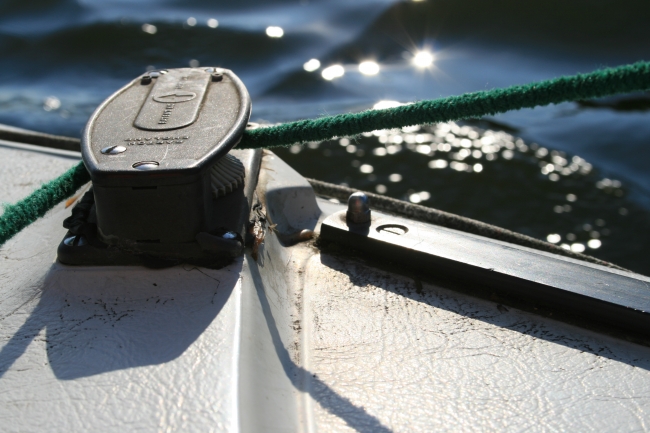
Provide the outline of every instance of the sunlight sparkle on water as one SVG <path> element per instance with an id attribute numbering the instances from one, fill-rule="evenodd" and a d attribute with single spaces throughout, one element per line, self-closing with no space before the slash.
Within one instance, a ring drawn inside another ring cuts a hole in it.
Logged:
<path id="1" fill-rule="evenodd" d="M 312 72 L 315 71 L 320 68 L 321 64 L 319 60 L 318 59 L 312 58 L 303 65 L 304 70 L 308 72 Z"/>
<path id="2" fill-rule="evenodd" d="M 335 64 L 324 69 L 321 74 L 324 79 L 330 81 L 334 79 L 339 78 L 343 76 L 345 72 L 343 66 L 338 64 Z"/>
<path id="3" fill-rule="evenodd" d="M 282 28 L 277 26 L 270 26 L 266 28 L 266 35 L 272 38 L 281 38 L 284 34 L 284 32 Z"/>
<path id="4" fill-rule="evenodd" d="M 571 251 L 574 252 L 581 253 L 585 251 L 585 247 L 583 244 L 579 243 L 572 243 L 570 247 Z"/>
<path id="5" fill-rule="evenodd" d="M 434 169 L 442 169 L 447 167 L 449 163 L 445 160 L 441 159 L 436 159 L 438 160 L 433 160 L 428 162 L 428 167 Z"/>
<path id="6" fill-rule="evenodd" d="M 419 68 L 428 68 L 433 64 L 434 58 L 433 54 L 427 51 L 420 51 L 415 54 L 412 61 L 415 66 Z"/>
<path id="7" fill-rule="evenodd" d="M 368 164 L 364 164 L 359 167 L 361 173 L 368 174 L 372 173 L 374 170 L 373 166 Z"/>
<path id="8" fill-rule="evenodd" d="M 142 31 L 149 34 L 155 34 L 157 31 L 157 27 L 151 24 L 146 23 L 142 25 Z"/>
<path id="9" fill-rule="evenodd" d="M 209 19 L 208 19 L 207 23 L 208 27 L 213 28 L 217 28 L 219 24 L 218 20 L 213 18 Z"/>
<path id="10" fill-rule="evenodd" d="M 549 234 L 547 237 L 547 241 L 555 244 L 561 241 L 561 236 L 558 234 Z"/>
<path id="11" fill-rule="evenodd" d="M 54 111 L 60 108 L 61 104 L 60 100 L 56 97 L 54 96 L 49 96 L 44 100 L 43 105 L 43 109 L 46 111 Z"/>
<path id="12" fill-rule="evenodd" d="M 196 25 L 197 23 L 197 22 L 196 18 L 192 17 L 189 17 L 186 22 L 187 22 L 187 25 L 192 27 Z"/>
<path id="13" fill-rule="evenodd" d="M 380 69 L 379 65 L 375 62 L 373 61 L 365 61 L 360 63 L 358 68 L 360 72 L 364 75 L 368 75 L 369 76 L 378 74 L 378 73 Z"/>
<path id="14" fill-rule="evenodd" d="M 596 239 L 590 239 L 587 244 L 591 249 L 595 249 L 599 248 L 602 244 L 602 243 L 600 240 Z"/>
<path id="15" fill-rule="evenodd" d="M 487 177 L 486 182 L 492 181 L 505 164 L 526 164 L 529 175 L 541 181 L 556 180 L 549 195 L 550 205 L 545 212 L 559 217 L 553 225 L 560 222 L 564 229 L 557 227 L 536 235 L 541 239 L 573 253 L 598 252 L 610 247 L 610 230 L 606 228 L 606 221 L 600 218 L 594 219 L 586 217 L 583 202 L 591 206 L 587 188 L 581 188 L 580 176 L 588 176 L 583 180 L 595 193 L 616 196 L 616 191 L 623 191 L 623 182 L 608 178 L 594 178 L 589 174 L 592 166 L 579 156 L 570 156 L 561 151 L 544 148 L 535 143 L 526 144 L 523 140 L 503 131 L 486 130 L 472 125 L 451 122 L 438 124 L 389 129 L 380 129 L 364 133 L 353 139 L 343 137 L 333 141 L 338 145 L 333 148 L 321 150 L 323 156 L 328 157 L 338 152 L 340 157 L 347 158 L 352 169 L 348 183 L 359 182 L 367 190 L 399 197 L 410 202 L 425 205 L 432 202 L 432 193 L 420 190 L 424 185 L 412 176 L 411 167 L 430 167 L 433 181 L 444 182 L 471 173 L 477 177 Z M 620 202 L 612 210 L 617 218 L 632 218 L 635 212 Z M 407 105 L 397 101 L 383 100 L 377 102 L 373 108 L 378 109 Z M 344 74 L 346 66 L 335 65 L 325 69 L 331 78 Z M 295 145 L 289 149 L 289 153 L 299 153 L 303 147 Z M 400 162 L 396 164 L 390 161 L 390 155 L 399 154 Z M 318 149 L 315 142 L 306 144 L 307 149 Z M 539 176 L 540 170 L 544 173 L 544 177 Z"/>
<path id="16" fill-rule="evenodd" d="M 413 193 L 409 195 L 409 201 L 416 204 L 430 199 L 430 193 L 426 191 L 424 191 L 417 193 Z"/>

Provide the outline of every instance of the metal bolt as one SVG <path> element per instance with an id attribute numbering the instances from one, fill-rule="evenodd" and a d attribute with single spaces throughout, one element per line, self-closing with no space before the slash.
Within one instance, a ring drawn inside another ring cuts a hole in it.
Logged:
<path id="1" fill-rule="evenodd" d="M 87 243 L 84 237 L 82 236 L 77 236 L 75 235 L 64 239 L 63 243 L 67 246 L 83 246 Z"/>
<path id="2" fill-rule="evenodd" d="M 100 150 L 102 154 L 113 155 L 119 154 L 124 152 L 128 149 L 126 147 L 119 145 L 116 145 L 112 146 L 106 147 Z"/>
<path id="3" fill-rule="evenodd" d="M 362 192 L 356 192 L 351 194 L 348 200 L 348 208 L 346 216 L 348 223 L 361 224 L 368 224 L 371 220 L 371 212 L 368 205 L 368 196 Z"/>
<path id="4" fill-rule="evenodd" d="M 132 165 L 133 168 L 143 171 L 156 169 L 159 165 L 159 163 L 154 161 L 140 161 L 142 162 L 137 162 Z"/>
<path id="5" fill-rule="evenodd" d="M 152 81 L 152 77 L 149 75 L 145 75 L 141 77 L 141 84 L 143 85 L 147 85 L 151 83 Z"/>
<path id="6" fill-rule="evenodd" d="M 229 231 L 225 233 L 221 236 L 225 239 L 234 239 L 237 237 L 236 233 Z"/>
<path id="7" fill-rule="evenodd" d="M 219 73 L 213 73 L 212 75 L 211 73 L 212 81 L 215 82 L 219 82 L 223 80 L 223 74 Z"/>

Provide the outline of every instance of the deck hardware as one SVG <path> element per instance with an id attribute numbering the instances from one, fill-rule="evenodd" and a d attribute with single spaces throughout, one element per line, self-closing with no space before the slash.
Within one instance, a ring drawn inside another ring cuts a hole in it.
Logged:
<path id="1" fill-rule="evenodd" d="M 362 192 L 356 192 L 351 194 L 348 200 L 348 208 L 346 218 L 349 223 L 356 224 L 368 224 L 371 220 L 371 212 L 368 203 L 368 196 Z"/>
<path id="2" fill-rule="evenodd" d="M 141 161 L 133 164 L 132 167 L 138 170 L 143 170 L 141 171 L 148 170 L 152 170 L 158 168 L 159 164 L 158 162 L 154 161 Z"/>
<path id="3" fill-rule="evenodd" d="M 67 246 L 83 246 L 87 244 L 86 239 L 82 236 L 76 235 L 74 236 L 68 237 L 64 239 L 63 243 Z"/>
<path id="4" fill-rule="evenodd" d="M 167 73 L 167 71 L 165 70 L 160 70 L 156 71 L 150 71 L 148 74 L 150 77 L 155 79 L 156 78 L 160 77 L 160 75 L 163 75 Z"/>
<path id="5" fill-rule="evenodd" d="M 366 259 L 376 259 L 439 281 L 450 282 L 454 286 L 466 288 L 476 295 L 490 298 L 493 293 L 515 301 L 516 307 L 532 310 L 538 306 L 547 311 L 557 311 L 561 316 L 570 318 L 573 323 L 597 327 L 628 336 L 640 337 L 645 340 L 650 339 L 650 278 L 523 247 L 455 230 L 389 215 L 375 211 L 370 222 L 365 225 L 349 223 L 349 211 L 342 210 L 327 217 L 321 226 L 321 240 L 346 246 L 362 253 Z M 395 235 L 398 227 L 409 228 L 400 235 Z"/>
<path id="6" fill-rule="evenodd" d="M 87 220 L 81 222 L 87 243 L 81 248 L 62 241 L 59 247 L 59 259 L 62 263 L 80 265 L 109 265 L 140 264 L 157 267 L 168 266 L 183 262 L 212 267 L 224 266 L 243 251 L 243 234 L 247 222 L 261 157 L 260 150 L 232 150 L 242 137 L 249 120 L 251 108 L 250 98 L 244 85 L 231 70 L 212 68 L 187 68 L 151 71 L 133 80 L 102 103 L 89 120 L 81 141 L 83 161 L 92 179 L 92 208 L 87 212 Z M 105 157 L 123 151 L 122 157 Z M 69 232 L 65 238 L 79 234 Z"/>
<path id="7" fill-rule="evenodd" d="M 237 234 L 233 232 L 229 231 L 225 233 L 221 236 L 225 239 L 235 239 L 237 236 Z"/>
<path id="8" fill-rule="evenodd" d="M 119 145 L 112 145 L 114 146 L 109 146 L 102 149 L 101 152 L 103 154 L 110 155 L 114 155 L 122 153 L 126 151 L 127 149 L 126 147 Z"/>

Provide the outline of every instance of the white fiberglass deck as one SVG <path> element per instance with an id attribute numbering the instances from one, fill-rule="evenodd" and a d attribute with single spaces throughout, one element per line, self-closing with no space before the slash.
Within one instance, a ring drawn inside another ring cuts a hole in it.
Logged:
<path id="1" fill-rule="evenodd" d="M 279 239 L 297 229 L 316 228 L 319 211 L 308 184 L 273 154 L 265 153 L 258 191 L 279 233 L 269 232 L 256 262 L 249 254 L 222 270 L 211 270 L 182 266 L 157 271 L 138 267 L 69 267 L 56 263 L 56 248 L 65 232 L 60 223 L 70 212 L 62 204 L 0 248 L 0 424 L 2 431 L 201 431 L 368 431 L 642 431 L 650 428 L 650 349 L 419 281 L 375 268 L 371 264 L 321 253 L 309 242 L 284 247 Z M 53 155 L 37 154 L 35 163 L 47 167 Z M 10 182 L 3 169 L 0 180 Z M 5 191 L 4 200 L 16 200 Z M 324 209 L 334 205 L 320 202 Z"/>

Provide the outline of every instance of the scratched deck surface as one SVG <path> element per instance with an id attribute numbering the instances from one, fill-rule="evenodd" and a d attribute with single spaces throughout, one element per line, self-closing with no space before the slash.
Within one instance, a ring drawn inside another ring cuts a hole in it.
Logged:
<path id="1" fill-rule="evenodd" d="M 315 401 L 325 401 L 332 406 L 313 404 L 316 423 L 328 431 L 556 431 L 641 431 L 647 429 L 647 415 L 650 408 L 650 349 L 641 347 L 503 306 L 494 302 L 482 301 L 428 284 L 327 255 L 319 255 L 309 260 L 304 286 L 306 325 L 305 336 L 306 367 L 314 376 Z M 331 397 L 336 394 L 347 397 L 349 404 Z"/>
<path id="2" fill-rule="evenodd" d="M 0 185 L 0 203 L 13 203 L 23 198 L 36 189 L 42 184 L 51 180 L 78 163 L 81 154 L 73 152 L 42 150 L 34 146 L 17 145 L 9 142 L 0 141 L 1 180 Z M 0 208 L 0 214 L 4 210 Z"/>
<path id="3" fill-rule="evenodd" d="M 236 367 L 232 354 L 237 342 L 237 303 L 241 260 L 220 272 L 183 267 L 153 272 L 143 268 L 70 268 L 56 263 L 56 248 L 66 232 L 61 223 L 71 212 L 62 203 L 1 247 L 0 270 L 0 379 L 2 390 L 0 420 L 3 431 L 123 431 L 126 424 L 134 431 L 153 431 L 158 426 L 173 426 L 177 429 L 232 430 L 237 424 L 235 381 Z M 9 169 L 1 171 L 2 201 L 14 201 L 79 161 L 73 152 L 43 153 L 37 149 L 16 148 L 8 144 L 0 148 L 0 156 Z M 203 371 L 214 371 L 220 374 L 200 375 Z M 186 398 L 191 395 L 202 396 L 198 399 Z"/>
<path id="4" fill-rule="evenodd" d="M 134 431 L 429 431 L 433 428 L 443 431 L 646 431 L 650 405 L 650 349 L 538 316 L 375 268 L 371 264 L 320 253 L 310 242 L 284 247 L 278 239 L 298 228 L 316 227 L 319 216 L 307 183 L 275 156 L 266 153 L 258 193 L 265 197 L 267 214 L 276 216 L 276 231 L 268 231 L 256 262 L 249 255 L 218 271 L 179 266 L 163 270 L 128 267 L 67 267 L 54 262 L 56 246 L 65 232 L 60 221 L 70 213 L 62 204 L 0 248 L 0 423 L 5 431 L 124 431 L 125 426 Z"/>

